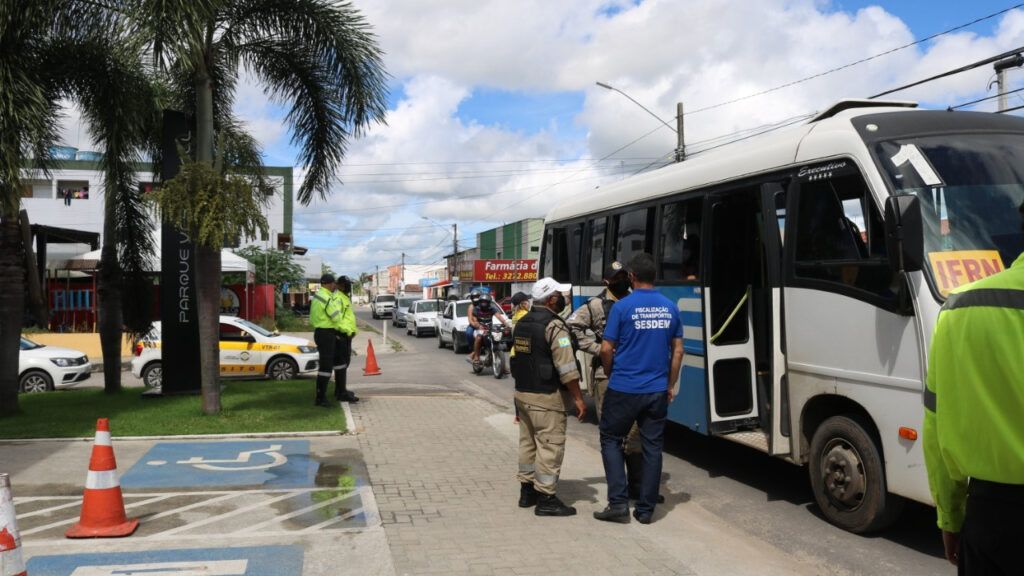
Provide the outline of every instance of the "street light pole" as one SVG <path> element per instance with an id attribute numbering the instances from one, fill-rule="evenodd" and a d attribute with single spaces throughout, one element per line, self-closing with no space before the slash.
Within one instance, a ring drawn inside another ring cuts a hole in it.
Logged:
<path id="1" fill-rule="evenodd" d="M 625 97 L 677 134 L 677 147 L 675 151 L 675 162 L 682 162 L 685 158 L 685 151 L 683 121 L 683 102 L 677 102 L 676 128 L 672 126 L 656 114 L 626 93 L 615 87 L 603 82 L 597 81 L 595 85 L 618 93 Z"/>

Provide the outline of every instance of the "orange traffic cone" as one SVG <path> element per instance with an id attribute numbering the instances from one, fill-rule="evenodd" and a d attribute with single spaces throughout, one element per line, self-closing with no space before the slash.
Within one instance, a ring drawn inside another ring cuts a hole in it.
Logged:
<path id="1" fill-rule="evenodd" d="M 102 418 L 97 420 L 97 431 L 90 461 L 79 522 L 70 528 L 65 535 L 69 538 L 114 537 L 128 536 L 134 532 L 138 525 L 138 519 L 127 519 L 117 473 L 117 468 L 111 438 L 108 419 Z"/>
<path id="2" fill-rule="evenodd" d="M 368 340 L 367 358 L 365 362 L 364 373 L 365 376 L 380 375 L 382 372 L 379 367 L 376 360 L 374 350 L 372 344 L 372 340 Z"/>
<path id="3" fill-rule="evenodd" d="M 16 523 L 10 482 L 8 474 L 0 474 L 0 576 L 26 576 L 27 572 L 22 558 L 20 538 Z"/>

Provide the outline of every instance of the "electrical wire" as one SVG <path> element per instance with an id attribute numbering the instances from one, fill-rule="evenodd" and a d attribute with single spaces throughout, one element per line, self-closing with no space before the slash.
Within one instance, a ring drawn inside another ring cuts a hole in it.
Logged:
<path id="1" fill-rule="evenodd" d="M 954 110 L 970 106 L 990 100 L 1024 91 L 1024 87 L 997 94 L 989 96 L 968 102 L 948 107 L 947 110 Z"/>
<path id="2" fill-rule="evenodd" d="M 975 69 L 997 61 L 1010 56 L 1024 52 L 1024 45 L 1017 48 L 955 69 L 949 70 L 940 74 L 885 91 L 869 97 L 868 99 L 874 99 L 901 91 L 950 76 Z"/>

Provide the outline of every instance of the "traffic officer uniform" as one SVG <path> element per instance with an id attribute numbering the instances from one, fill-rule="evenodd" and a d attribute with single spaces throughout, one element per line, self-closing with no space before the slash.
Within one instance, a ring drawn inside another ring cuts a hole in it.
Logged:
<path id="1" fill-rule="evenodd" d="M 960 574 L 1021 574 L 1019 522 L 1024 513 L 1024 362 L 1024 253 L 1006 270 L 953 291 L 940 312 L 932 341 L 925 398 L 925 415 L 922 441 L 931 492 L 937 508 L 938 527 L 943 530 L 947 557 L 958 565 Z"/>
<path id="2" fill-rule="evenodd" d="M 336 342 L 334 369 L 335 381 L 335 399 L 340 401 L 359 402 L 358 396 L 347 390 L 347 369 L 350 363 L 353 340 L 357 332 L 357 327 L 354 312 L 348 292 L 352 286 L 347 277 L 343 276 L 338 279 L 339 289 L 335 291 L 334 296 L 340 314 L 335 324 Z"/>
<path id="3" fill-rule="evenodd" d="M 550 309 L 542 305 L 543 298 L 535 295 L 533 308 L 515 324 L 513 335 L 515 354 L 512 363 L 512 374 L 515 380 L 515 402 L 520 420 L 520 437 L 518 455 L 519 468 L 518 477 L 521 487 L 520 508 L 537 504 L 536 515 L 568 516 L 576 513 L 575 508 L 564 505 L 555 495 L 564 454 L 567 423 L 567 412 L 573 404 L 565 385 L 580 379 L 569 329 L 565 322 Z"/>
<path id="4" fill-rule="evenodd" d="M 346 353 L 337 346 L 338 336 L 337 328 L 340 324 L 342 312 L 340 308 L 341 301 L 335 297 L 337 292 L 324 287 L 329 284 L 336 284 L 333 276 L 327 273 L 321 277 L 321 287 L 312 297 L 310 309 L 310 323 L 314 329 L 314 340 L 318 349 L 319 357 L 316 387 L 316 397 L 315 404 L 319 406 L 329 406 L 326 400 L 327 387 L 332 374 L 332 370 L 342 365 L 342 371 L 347 365 Z"/>

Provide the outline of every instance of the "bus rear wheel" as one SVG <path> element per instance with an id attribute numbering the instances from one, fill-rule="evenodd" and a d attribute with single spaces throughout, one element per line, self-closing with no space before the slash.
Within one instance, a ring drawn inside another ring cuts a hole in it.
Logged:
<path id="1" fill-rule="evenodd" d="M 827 519 L 834 524 L 853 533 L 866 533 L 879 530 L 891 524 L 901 512 L 904 501 L 900 497 L 887 492 L 883 461 L 877 443 L 859 417 L 852 415 L 828 417 L 815 431 L 811 444 L 809 468 L 810 479 L 816 502 Z"/>

